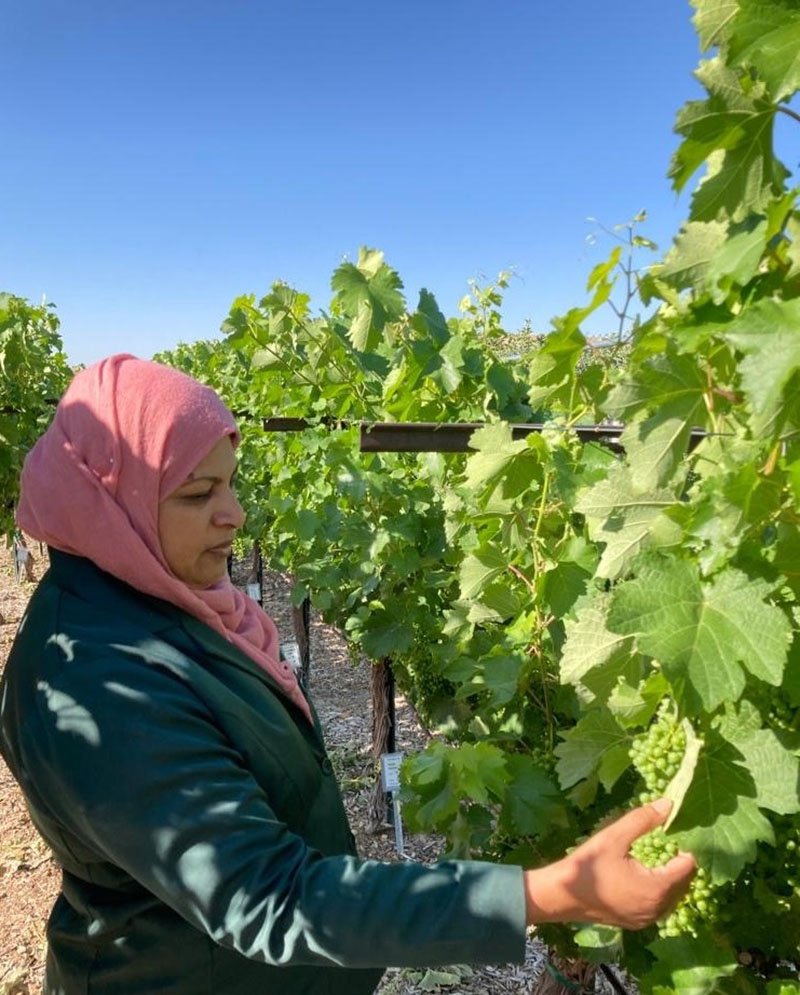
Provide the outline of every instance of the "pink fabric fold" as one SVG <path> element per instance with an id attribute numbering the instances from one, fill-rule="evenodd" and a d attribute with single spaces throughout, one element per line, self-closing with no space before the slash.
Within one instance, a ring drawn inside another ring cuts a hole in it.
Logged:
<path id="1" fill-rule="evenodd" d="M 23 467 L 17 521 L 23 532 L 57 549 L 86 558 L 135 589 L 174 604 L 210 626 L 245 653 L 275 679 L 284 694 L 312 721 L 309 707 L 290 666 L 279 659 L 279 637 L 274 623 L 258 604 L 234 587 L 227 577 L 207 589 L 192 589 L 172 573 L 163 555 L 158 534 L 158 503 L 174 491 L 222 438 L 229 435 L 236 446 L 240 439 L 233 416 L 212 389 L 167 366 L 119 353 L 78 372 L 59 403 L 53 422 L 29 453 Z"/>

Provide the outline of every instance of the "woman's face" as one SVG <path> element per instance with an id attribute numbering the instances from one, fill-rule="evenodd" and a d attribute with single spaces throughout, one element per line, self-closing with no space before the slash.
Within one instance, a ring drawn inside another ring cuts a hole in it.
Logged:
<path id="1" fill-rule="evenodd" d="M 177 577 L 193 588 L 206 588 L 220 580 L 226 573 L 227 561 L 235 531 L 243 525 L 245 516 L 235 495 L 234 482 L 237 463 L 230 437 L 223 437 L 196 467 L 183 483 L 159 504 L 158 529 L 161 547 L 168 565 Z"/>

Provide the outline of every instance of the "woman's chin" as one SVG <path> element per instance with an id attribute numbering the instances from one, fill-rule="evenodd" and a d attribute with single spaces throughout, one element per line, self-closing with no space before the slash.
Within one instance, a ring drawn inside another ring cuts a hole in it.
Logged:
<path id="1" fill-rule="evenodd" d="M 190 578 L 182 578 L 189 588 L 199 590 L 210 589 L 227 577 L 227 562 L 215 569 L 206 567 L 201 570 L 197 570 L 193 572 Z"/>

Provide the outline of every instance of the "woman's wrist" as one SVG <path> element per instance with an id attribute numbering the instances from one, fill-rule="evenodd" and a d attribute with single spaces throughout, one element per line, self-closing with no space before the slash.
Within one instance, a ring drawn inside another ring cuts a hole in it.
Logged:
<path id="1" fill-rule="evenodd" d="M 566 884 L 566 868 L 563 860 L 543 867 L 524 871 L 524 882 L 526 906 L 526 919 L 529 926 L 547 923 L 570 921 L 573 916 L 570 907 L 572 903 Z"/>

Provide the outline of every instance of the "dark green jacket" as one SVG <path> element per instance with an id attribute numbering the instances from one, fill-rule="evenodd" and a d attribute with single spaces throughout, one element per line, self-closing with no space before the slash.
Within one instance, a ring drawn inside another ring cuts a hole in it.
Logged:
<path id="1" fill-rule="evenodd" d="M 34 822 L 64 869 L 63 886 L 48 925 L 49 952 L 45 993 L 57 995 L 255 995 L 277 993 L 356 995 L 373 991 L 384 967 L 521 960 L 524 947 L 524 896 L 520 868 L 452 861 L 431 867 L 358 860 L 318 724 L 313 728 L 257 665 L 207 626 L 167 603 L 141 595 L 84 560 L 52 550 L 50 570 L 34 594 L 12 650 L 2 688 L 2 753 L 26 795 Z"/>

